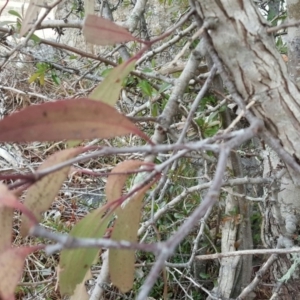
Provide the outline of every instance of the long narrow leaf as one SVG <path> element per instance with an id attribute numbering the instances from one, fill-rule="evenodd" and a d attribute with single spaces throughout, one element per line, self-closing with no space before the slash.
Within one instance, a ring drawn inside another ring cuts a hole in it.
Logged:
<path id="1" fill-rule="evenodd" d="M 83 34 L 86 39 L 86 41 L 90 43 L 104 46 L 109 45 L 113 45 L 117 43 L 121 43 L 136 40 L 136 38 L 129 33 L 126 29 L 108 20 L 98 16 L 94 15 L 88 15 L 85 20 L 83 28 Z"/>
<path id="2" fill-rule="evenodd" d="M 132 133 L 136 134 L 149 141 L 149 138 L 143 133 L 131 122 L 114 108 L 107 104 L 85 98 L 77 99 L 61 100 L 53 102 L 44 103 L 40 105 L 33 105 L 9 116 L 0 121 L 0 142 L 21 142 L 44 141 L 54 141 L 68 139 L 72 140 L 81 139 L 104 138 L 110 138 L 127 134 Z"/>

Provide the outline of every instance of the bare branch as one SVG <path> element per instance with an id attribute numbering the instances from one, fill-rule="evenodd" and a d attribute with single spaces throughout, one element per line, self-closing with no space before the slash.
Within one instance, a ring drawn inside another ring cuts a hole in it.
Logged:
<path id="1" fill-rule="evenodd" d="M 57 242 L 59 244 L 50 245 L 46 246 L 45 250 L 48 255 L 52 254 L 60 250 L 65 249 L 90 248 L 112 248 L 121 249 L 142 250 L 146 252 L 158 253 L 163 246 L 159 243 L 155 244 L 149 244 L 131 243 L 127 241 L 114 241 L 110 239 L 106 239 L 104 238 L 100 239 L 86 238 L 78 238 L 72 237 L 66 234 L 51 232 L 38 224 L 30 229 L 30 235 L 33 236 L 46 238 L 53 241 Z"/>

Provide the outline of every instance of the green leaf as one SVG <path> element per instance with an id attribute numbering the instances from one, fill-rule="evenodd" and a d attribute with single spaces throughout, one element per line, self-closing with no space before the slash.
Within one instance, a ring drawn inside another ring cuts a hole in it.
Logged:
<path id="1" fill-rule="evenodd" d="M 199 118 L 195 120 L 198 126 L 201 127 L 205 124 L 205 120 L 203 118 Z"/>
<path id="2" fill-rule="evenodd" d="M 151 107 L 151 112 L 153 117 L 157 117 L 159 114 L 159 108 L 157 103 L 153 103 Z"/>
<path id="3" fill-rule="evenodd" d="M 77 285 L 81 283 L 95 260 L 99 252 L 99 248 L 85 248 L 81 249 L 63 250 L 61 254 L 59 266 L 60 270 L 59 279 L 60 290 L 62 294 L 72 295 Z M 111 208 L 107 213 L 107 206 L 103 206 L 103 207 L 95 210 L 84 218 L 77 224 L 74 227 L 70 233 L 71 236 L 85 238 L 103 238 L 105 232 L 108 224 L 111 219 L 113 210 Z"/>
<path id="4" fill-rule="evenodd" d="M 153 70 L 151 68 L 147 67 L 145 67 L 142 71 L 142 72 L 147 73 L 151 73 Z"/>
<path id="5" fill-rule="evenodd" d="M 213 112 L 209 115 L 207 119 L 207 123 L 210 123 L 216 120 L 219 114 L 219 111 L 214 111 L 216 112 Z"/>
<path id="6" fill-rule="evenodd" d="M 158 94 L 161 93 L 165 92 L 167 90 L 172 87 L 172 85 L 168 83 L 163 83 L 160 88 L 158 92 Z"/>
<path id="7" fill-rule="evenodd" d="M 60 78 L 55 74 L 57 73 L 52 73 L 51 76 L 52 79 L 55 84 L 58 85 L 61 83 Z"/>
<path id="8" fill-rule="evenodd" d="M 115 240 L 126 240 L 130 242 L 137 242 L 137 235 L 142 207 L 142 200 L 145 193 L 153 183 L 149 183 L 148 185 L 136 193 L 129 201 L 129 202 L 119 207 L 116 210 L 117 219 L 115 223 L 111 238 Z M 112 282 L 123 292 L 126 292 L 132 288 L 134 277 L 134 272 L 135 252 L 131 250 L 110 249 L 109 254 L 109 269 Z M 132 160 L 128 160 L 119 164 L 113 169 L 108 178 L 106 186 L 106 192 L 108 201 L 111 202 L 121 197 L 125 183 L 129 175 L 126 172 L 137 170 L 143 163 L 142 161 Z M 113 175 L 113 173 L 118 173 L 120 174 Z"/>
<path id="9" fill-rule="evenodd" d="M 9 10 L 8 13 L 21 19 L 22 19 L 22 17 L 17 11 L 13 10 Z"/>
<path id="10" fill-rule="evenodd" d="M 137 242 L 137 235 L 143 203 L 142 200 L 146 192 L 149 188 L 151 184 L 144 188 L 131 198 L 124 208 L 120 207 L 116 210 L 116 214 L 118 217 L 114 226 L 111 238 L 114 240 L 125 240 L 129 242 Z M 113 283 L 123 293 L 127 292 L 133 287 L 135 269 L 134 265 L 135 261 L 135 251 L 131 250 L 110 249 L 109 254 L 109 266 L 110 276 Z"/>
<path id="11" fill-rule="evenodd" d="M 198 275 L 203 279 L 209 279 L 210 277 L 210 275 L 202 272 Z"/>
<path id="12" fill-rule="evenodd" d="M 43 86 L 45 82 L 45 75 L 43 72 L 41 75 L 40 73 L 39 79 L 40 85 L 42 85 Z"/>
<path id="13" fill-rule="evenodd" d="M 30 36 L 30 38 L 33 42 L 34 41 L 35 44 L 39 44 L 40 43 L 40 39 L 37 35 L 33 34 Z"/>
<path id="14" fill-rule="evenodd" d="M 37 72 L 33 74 L 33 76 L 32 74 L 28 80 L 29 83 L 31 83 L 35 81 L 40 75 L 41 74 Z"/>
<path id="15" fill-rule="evenodd" d="M 151 97 L 153 93 L 153 89 L 151 85 L 145 80 L 141 80 L 138 85 L 141 89 L 141 90 L 144 94 L 145 95 Z"/>
<path id="16" fill-rule="evenodd" d="M 216 127 L 210 127 L 205 129 L 204 134 L 204 136 L 205 138 L 210 137 L 215 135 L 219 129 L 219 126 L 214 126 Z"/>
<path id="17" fill-rule="evenodd" d="M 153 60 L 152 58 L 151 63 L 152 68 L 155 68 L 156 66 L 156 62 L 154 58 Z"/>
<path id="18" fill-rule="evenodd" d="M 109 73 L 115 68 L 110 68 L 106 69 L 101 72 L 101 76 L 106 77 L 110 74 Z"/>
<path id="19" fill-rule="evenodd" d="M 69 59 L 77 59 L 79 57 L 75 55 L 71 55 L 70 54 Z"/>
<path id="20" fill-rule="evenodd" d="M 119 57 L 118 59 L 118 63 L 119 65 L 123 63 L 123 61 L 122 57 Z"/>
<path id="21" fill-rule="evenodd" d="M 123 81 L 134 68 L 137 58 L 132 58 L 111 70 L 107 76 L 92 92 L 89 96 L 90 99 L 97 100 L 108 104 L 114 106 L 117 102 L 119 98 L 120 93 L 123 86 Z"/>

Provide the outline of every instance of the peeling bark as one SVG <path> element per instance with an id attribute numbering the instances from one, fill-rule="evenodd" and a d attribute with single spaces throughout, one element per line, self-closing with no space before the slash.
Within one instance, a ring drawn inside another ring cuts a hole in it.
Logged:
<path id="1" fill-rule="evenodd" d="M 222 0 L 216 1 L 204 0 L 196 3 L 198 3 L 198 13 L 203 20 L 214 18 L 218 20 L 217 26 L 213 29 L 208 30 L 208 35 L 219 57 L 225 66 L 238 92 L 247 104 L 254 100 L 254 104 L 252 109 L 258 117 L 264 120 L 265 124 L 270 133 L 278 138 L 286 151 L 298 160 L 300 156 L 300 112 L 299 91 L 295 84 L 289 79 L 286 66 L 280 55 L 275 48 L 272 35 L 267 32 L 269 25 L 251 1 L 233 0 Z"/>
<path id="2" fill-rule="evenodd" d="M 225 69 L 227 78 L 229 77 L 239 95 L 244 100 L 245 104 L 253 103 L 251 109 L 255 115 L 263 120 L 269 135 L 279 140 L 281 147 L 295 159 L 295 163 L 299 163 L 300 153 L 300 95 L 296 84 L 290 78 L 285 64 L 275 47 L 273 36 L 268 31 L 269 25 L 255 6 L 252 1 L 236 0 L 220 0 L 216 1 L 204 0 L 199 0 L 195 3 L 197 13 L 204 23 L 212 19 L 217 19 L 217 25 L 207 31 L 207 38 L 217 54 Z M 298 198 L 300 190 L 300 175 L 289 168 L 282 177 L 285 167 L 273 152 L 267 149 L 265 153 L 265 176 L 281 173 L 280 182 L 274 182 L 270 190 L 266 191 L 266 200 L 263 204 L 264 222 L 262 230 L 265 246 L 273 248 L 277 247 L 289 248 L 294 245 L 293 237 L 296 231 L 300 213 L 300 202 Z M 278 280 L 291 269 L 293 256 L 280 256 L 273 266 L 271 274 L 272 283 L 277 284 L 275 290 L 279 299 L 296 299 L 300 291 L 300 283 L 297 272 L 294 272 L 287 283 L 283 284 Z M 298 31 L 294 30 L 295 39 L 289 38 L 293 41 L 290 53 L 298 53 L 290 59 L 289 63 L 297 68 L 289 71 L 292 77 L 297 82 L 299 71 L 299 62 Z M 233 290 L 229 293 L 222 293 L 221 297 L 233 297 Z"/>

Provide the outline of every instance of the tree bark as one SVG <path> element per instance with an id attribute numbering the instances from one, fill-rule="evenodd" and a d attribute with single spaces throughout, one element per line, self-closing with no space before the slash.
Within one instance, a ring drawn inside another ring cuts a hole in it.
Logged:
<path id="1" fill-rule="evenodd" d="M 252 108 L 256 115 L 260 117 L 264 121 L 269 133 L 278 138 L 286 151 L 298 160 L 300 157 L 300 114 L 299 91 L 295 84 L 289 79 L 286 66 L 280 55 L 275 48 L 273 36 L 267 32 L 269 25 L 251 1 L 233 0 L 224 0 L 214 1 L 204 0 L 198 2 L 198 13 L 202 19 L 207 20 L 214 18 L 218 20 L 217 26 L 213 29 L 208 30 L 208 36 L 214 48 L 227 70 L 228 74 L 235 85 L 237 91 L 247 104 L 254 101 Z"/>
<path id="2" fill-rule="evenodd" d="M 221 75 L 225 84 L 229 82 L 228 89 L 230 93 L 235 93 L 244 100 L 244 105 L 251 105 L 251 111 L 264 121 L 266 132 L 263 136 L 269 141 L 268 137 L 274 138 L 279 141 L 278 148 L 273 149 L 282 155 L 282 150 L 289 154 L 293 159 L 294 165 L 298 165 L 300 154 L 300 96 L 299 91 L 294 81 L 289 78 L 286 65 L 275 47 L 273 35 L 267 31 L 270 27 L 252 1 L 234 0 L 199 0 L 194 2 L 198 15 L 204 24 L 212 20 L 215 25 L 204 34 L 208 44 L 222 65 Z M 270 247 L 292 247 L 294 243 L 293 238 L 299 221 L 300 203 L 298 197 L 300 190 L 300 175 L 289 167 L 284 175 L 285 166 L 270 148 L 266 148 L 265 154 L 265 175 L 276 174 L 280 175 L 281 183 L 275 181 L 271 189 L 265 191 L 267 200 L 262 204 L 264 215 L 263 233 L 265 246 Z M 280 289 L 279 299 L 297 299 L 300 289 L 300 282 L 295 271 L 284 286 L 279 280 L 286 273 L 290 274 L 292 262 L 290 256 L 282 256 L 275 263 L 272 270 L 272 283 L 276 283 Z M 292 64 L 298 65 L 299 57 L 291 60 Z M 220 296 L 227 297 L 223 292 Z M 242 104 L 241 109 L 246 108 Z"/>

